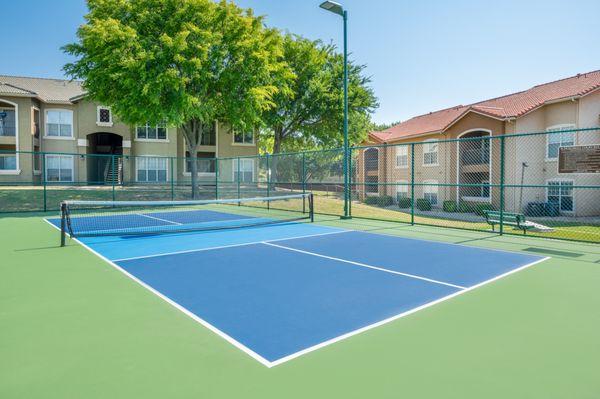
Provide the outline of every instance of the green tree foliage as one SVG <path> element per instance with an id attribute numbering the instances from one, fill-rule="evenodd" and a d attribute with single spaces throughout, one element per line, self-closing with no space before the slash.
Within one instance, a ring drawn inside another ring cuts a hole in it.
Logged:
<path id="1" fill-rule="evenodd" d="M 186 148 L 191 157 L 192 196 L 197 197 L 197 163 L 195 159 L 202 135 L 215 120 L 227 121 L 235 128 L 248 129 L 260 126 L 264 112 L 275 106 L 274 97 L 289 94 L 286 83 L 292 76 L 282 57 L 281 35 L 275 30 L 264 28 L 263 20 L 225 0 L 216 3 L 211 0 L 88 0 L 89 12 L 86 16 L 86 23 L 77 30 L 78 42 L 64 46 L 66 52 L 76 57 L 76 61 L 65 66 L 65 70 L 71 77 L 83 79 L 88 95 L 95 100 L 111 106 L 116 114 L 124 121 L 131 124 L 164 123 L 181 128 L 185 137 Z"/>
<path id="2" fill-rule="evenodd" d="M 272 139 L 272 152 L 277 153 L 283 150 L 296 150 L 299 144 L 304 148 L 334 147 L 343 145 L 343 55 L 338 54 L 334 45 L 325 45 L 319 41 L 313 41 L 294 35 L 288 34 L 283 37 L 283 58 L 294 73 L 294 77 L 289 84 L 291 90 L 277 93 L 273 99 L 275 106 L 266 112 L 264 118 Z M 370 78 L 364 75 L 365 66 L 349 62 L 349 134 L 351 142 L 356 143 L 363 140 L 371 125 L 370 115 L 379 104 L 370 86 Z"/>

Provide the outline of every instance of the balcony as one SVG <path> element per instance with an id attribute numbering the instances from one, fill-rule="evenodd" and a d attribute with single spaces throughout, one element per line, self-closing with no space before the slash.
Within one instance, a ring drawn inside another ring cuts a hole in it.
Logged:
<path id="1" fill-rule="evenodd" d="M 483 146 L 481 147 L 473 148 L 461 149 L 460 154 L 461 165 L 469 166 L 470 165 L 488 165 L 490 161 L 490 152 L 488 146 Z"/>

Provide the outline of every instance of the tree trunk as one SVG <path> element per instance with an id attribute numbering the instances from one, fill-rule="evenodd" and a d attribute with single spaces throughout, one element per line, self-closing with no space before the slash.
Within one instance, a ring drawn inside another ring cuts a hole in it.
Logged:
<path id="1" fill-rule="evenodd" d="M 283 129 L 283 128 L 279 126 L 274 129 L 274 136 L 273 153 L 275 154 L 280 153 L 281 149 L 281 146 L 284 134 Z"/>
<path id="2" fill-rule="evenodd" d="M 189 156 L 186 161 L 190 161 L 190 167 L 192 191 L 192 199 L 198 199 L 199 195 L 198 184 L 198 173 L 197 154 L 199 146 L 201 142 L 202 129 L 203 123 L 197 119 L 193 119 L 182 126 L 183 134 Z"/>

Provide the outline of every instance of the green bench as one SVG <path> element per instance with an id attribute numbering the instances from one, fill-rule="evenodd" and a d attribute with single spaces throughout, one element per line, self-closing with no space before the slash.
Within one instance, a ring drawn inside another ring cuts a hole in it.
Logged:
<path id="1" fill-rule="evenodd" d="M 486 222 L 492 226 L 492 230 L 495 231 L 495 225 L 499 225 L 501 222 L 501 217 L 502 217 L 502 222 L 504 226 L 512 226 L 522 230 L 525 235 L 528 229 L 534 228 L 532 224 L 527 222 L 524 215 L 517 213 L 503 212 L 502 215 L 500 211 L 484 211 Z"/>

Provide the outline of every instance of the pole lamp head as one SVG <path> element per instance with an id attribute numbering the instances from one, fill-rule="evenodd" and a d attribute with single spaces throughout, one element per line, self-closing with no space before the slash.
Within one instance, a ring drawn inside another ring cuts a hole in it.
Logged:
<path id="1" fill-rule="evenodd" d="M 341 16 L 344 16 L 344 10 L 341 4 L 331 1 L 326 1 L 321 4 L 320 3 L 320 8 L 322 8 L 326 10 Z"/>

